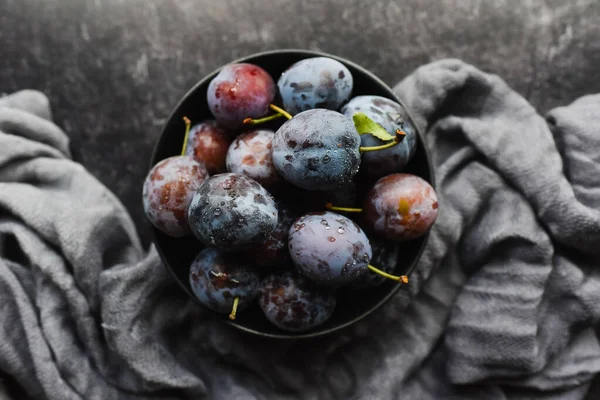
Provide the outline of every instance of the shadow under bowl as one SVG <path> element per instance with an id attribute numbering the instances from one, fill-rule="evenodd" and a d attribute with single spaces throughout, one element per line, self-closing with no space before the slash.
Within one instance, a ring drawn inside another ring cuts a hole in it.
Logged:
<path id="1" fill-rule="evenodd" d="M 270 323 L 263 315 L 256 301 L 251 307 L 239 313 L 235 321 L 230 321 L 226 315 L 217 315 L 223 322 L 248 333 L 264 337 L 288 339 L 313 338 L 335 332 L 347 327 L 374 312 L 385 303 L 399 290 L 406 290 L 405 286 L 387 279 L 383 284 L 375 288 L 358 291 L 340 290 L 337 294 L 337 305 L 334 313 L 328 321 L 310 331 L 302 333 L 292 333 L 281 330 Z M 409 122 L 414 125 L 418 135 L 418 142 L 415 155 L 402 172 L 418 175 L 435 187 L 432 166 L 422 135 L 405 105 L 384 82 L 368 71 L 354 63 L 336 56 L 318 52 L 302 50 L 276 50 L 251 55 L 231 62 L 242 62 L 255 64 L 265 69 L 276 81 L 283 71 L 297 61 L 311 57 L 324 56 L 338 60 L 351 71 L 354 81 L 352 97 L 360 95 L 376 95 L 388 98 L 401 104 L 407 110 Z M 175 107 L 165 124 L 152 154 L 150 168 L 161 160 L 180 153 L 185 132 L 184 115 L 196 123 L 208 119 L 214 119 L 208 108 L 206 93 L 209 83 L 219 73 L 220 68 L 199 81 L 181 100 Z M 182 289 L 200 306 L 204 307 L 193 294 L 189 281 L 189 266 L 203 245 L 193 237 L 173 238 L 153 227 L 153 241 L 164 264 Z M 400 257 L 393 273 L 400 275 L 409 275 L 416 268 L 429 236 L 428 232 L 420 238 L 400 244 Z"/>

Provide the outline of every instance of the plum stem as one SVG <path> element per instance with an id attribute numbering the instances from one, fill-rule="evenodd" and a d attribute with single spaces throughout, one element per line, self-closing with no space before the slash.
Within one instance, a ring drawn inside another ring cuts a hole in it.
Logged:
<path id="1" fill-rule="evenodd" d="M 184 139 L 184 143 L 183 143 L 181 155 L 183 156 L 186 154 L 187 146 L 191 124 L 191 120 L 188 118 L 184 116 L 183 119 L 186 125 L 186 129 Z"/>
<path id="2" fill-rule="evenodd" d="M 283 109 L 279 107 L 274 105 L 275 104 L 270 104 L 269 107 L 272 110 L 283 115 L 284 116 L 289 120 L 293 118 L 292 117 L 288 112 Z"/>
<path id="3" fill-rule="evenodd" d="M 244 119 L 243 123 L 249 125 L 256 125 L 267 122 L 271 121 L 284 116 L 283 114 L 278 112 L 278 113 L 265 117 L 258 119 L 253 119 L 249 117 L 245 119 Z"/>
<path id="4" fill-rule="evenodd" d="M 233 304 L 232 311 L 229 316 L 230 321 L 231 320 L 235 320 L 236 316 L 236 314 L 239 302 L 239 297 L 235 297 L 234 300 Z"/>
<path id="5" fill-rule="evenodd" d="M 403 141 L 405 139 L 406 135 L 406 133 L 399 129 L 397 129 L 396 132 L 396 141 L 397 139 L 399 143 Z"/>
<path id="6" fill-rule="evenodd" d="M 359 213 L 363 211 L 361 208 L 355 208 L 341 207 L 333 206 L 332 203 L 326 203 L 325 208 L 329 210 L 334 211 L 350 212 Z"/>
<path id="7" fill-rule="evenodd" d="M 397 129 L 396 134 L 393 140 L 383 145 L 378 146 L 366 147 L 360 147 L 359 150 L 362 154 L 362 152 L 377 151 L 382 150 L 396 146 L 398 144 L 403 141 L 406 136 L 406 133 L 399 129 Z"/>
<path id="8" fill-rule="evenodd" d="M 397 145 L 397 144 L 401 142 L 396 138 L 390 142 L 383 145 L 368 147 L 360 147 L 359 150 L 361 153 L 364 152 L 377 151 L 386 149 Z"/>
<path id="9" fill-rule="evenodd" d="M 371 265 L 368 265 L 368 268 L 372 271 L 380 275 L 392 280 L 398 281 L 404 283 L 408 283 L 408 277 L 405 275 L 397 276 L 391 275 Z"/>

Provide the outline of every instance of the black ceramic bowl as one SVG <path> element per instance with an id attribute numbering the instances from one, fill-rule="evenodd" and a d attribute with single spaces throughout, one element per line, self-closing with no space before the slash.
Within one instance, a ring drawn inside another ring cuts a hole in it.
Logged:
<path id="1" fill-rule="evenodd" d="M 275 338 L 303 338 L 316 337 L 334 332 L 353 324 L 376 310 L 393 296 L 397 290 L 405 290 L 404 286 L 388 279 L 384 284 L 373 289 L 356 292 L 348 292 L 340 291 L 337 296 L 337 304 L 335 312 L 326 323 L 308 332 L 302 333 L 291 333 L 278 329 L 265 318 L 256 302 L 252 307 L 239 313 L 235 321 L 230 321 L 226 315 L 214 315 L 234 327 L 252 334 Z M 265 69 L 276 81 L 282 72 L 292 64 L 302 59 L 318 56 L 327 56 L 342 62 L 352 73 L 354 81 L 353 95 L 377 95 L 389 98 L 405 106 L 386 84 L 365 69 L 351 62 L 332 55 L 317 52 L 301 50 L 278 50 L 255 54 L 232 62 L 245 62 L 255 64 Z M 185 95 L 170 115 L 154 148 L 150 168 L 161 160 L 180 153 L 185 132 L 183 119 L 185 115 L 195 123 L 213 118 L 207 106 L 206 91 L 210 81 L 219 73 L 218 69 L 202 79 Z M 193 294 L 188 277 L 190 263 L 203 246 L 193 237 L 174 239 L 153 228 L 154 243 L 165 265 L 183 290 L 202 307 Z M 402 245 L 399 259 L 394 273 L 409 275 L 417 265 L 429 235 L 427 234 L 420 238 Z M 428 154 L 423 142 L 422 134 L 417 131 L 419 139 L 416 154 L 403 171 L 420 176 L 434 186 L 433 174 Z"/>

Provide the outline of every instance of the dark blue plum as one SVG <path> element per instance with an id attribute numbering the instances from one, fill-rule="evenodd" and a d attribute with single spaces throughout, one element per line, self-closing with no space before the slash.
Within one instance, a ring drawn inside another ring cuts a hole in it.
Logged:
<path id="1" fill-rule="evenodd" d="M 353 87 L 353 77 L 349 70 L 339 61 L 326 57 L 315 57 L 299 61 L 291 66 L 282 74 L 277 83 L 284 107 L 292 115 L 311 109 L 322 108 L 333 110 L 338 110 L 350 97 Z"/>
<path id="2" fill-rule="evenodd" d="M 272 157 L 275 167 L 284 178 L 291 183 L 306 190 L 317 191 L 334 190 L 352 181 L 360 166 L 360 138 L 352 120 L 337 112 L 323 109 L 316 109 L 302 112 L 283 124 L 276 133 L 272 145 Z"/>
<path id="3" fill-rule="evenodd" d="M 207 100 L 209 108 L 214 117 L 222 126 L 232 129 L 243 127 L 244 118 L 259 118 L 265 116 L 269 111 L 269 106 L 273 101 L 276 94 L 276 86 L 270 75 L 263 68 L 247 63 L 238 63 L 224 66 L 215 78 L 211 81 L 207 90 Z"/>
<path id="4" fill-rule="evenodd" d="M 397 264 L 399 263 L 400 252 L 400 248 L 398 244 L 393 242 L 382 240 L 376 237 L 369 237 L 373 254 L 370 264 L 387 273 L 393 275 Z M 388 279 L 381 275 L 373 272 L 369 272 L 357 280 L 348 285 L 349 289 L 359 290 L 372 288 L 381 285 Z"/>
<path id="5" fill-rule="evenodd" d="M 336 305 L 336 297 L 330 290 L 320 287 L 309 281 L 295 271 L 288 270 L 269 275 L 262 280 L 258 298 L 258 302 L 266 318 L 277 327 L 284 330 L 294 332 L 302 332 L 310 330 L 326 322 L 334 312 Z"/>
<path id="6" fill-rule="evenodd" d="M 398 128 L 406 134 L 402 142 L 391 148 L 379 151 L 364 152 L 360 171 L 374 178 L 378 178 L 393 173 L 400 172 L 413 157 L 416 150 L 417 136 L 415 127 L 410 123 L 405 109 L 399 104 L 389 99 L 378 96 L 358 96 L 351 99 L 341 110 L 344 115 L 351 119 L 356 112 L 362 112 L 385 129 L 389 133 L 394 137 Z M 381 145 L 386 143 L 369 134 L 362 134 L 361 139 L 361 146 L 368 147 Z"/>
<path id="7" fill-rule="evenodd" d="M 213 248 L 202 249 L 191 264 L 189 278 L 192 289 L 195 295 L 202 304 L 219 313 L 232 313 L 235 297 L 239 299 L 236 311 L 241 311 L 247 308 L 256 297 L 259 292 L 259 286 L 260 280 L 259 276 L 253 267 L 237 255 L 230 253 L 225 253 Z"/>
<path id="8" fill-rule="evenodd" d="M 278 212 L 276 204 L 270 193 L 254 180 L 242 174 L 228 173 L 223 173 L 211 177 L 202 184 L 193 196 L 188 209 L 188 218 L 191 230 L 198 239 L 207 246 L 232 251 L 247 249 L 251 246 L 261 244 L 275 228 L 278 218 Z"/>
<path id="9" fill-rule="evenodd" d="M 290 229 L 288 246 L 292 260 L 301 274 L 321 285 L 335 287 L 340 287 L 362 278 L 368 271 L 368 266 L 372 257 L 372 251 L 370 243 L 365 233 L 354 221 L 342 215 L 327 211 L 308 213 L 296 220 Z"/>

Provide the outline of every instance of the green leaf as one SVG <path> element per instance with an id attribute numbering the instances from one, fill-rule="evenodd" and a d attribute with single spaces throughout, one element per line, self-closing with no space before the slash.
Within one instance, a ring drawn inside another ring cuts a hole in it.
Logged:
<path id="1" fill-rule="evenodd" d="M 374 121 L 365 114 L 361 112 L 357 112 L 352 117 L 357 130 L 360 135 L 365 134 L 370 134 L 383 141 L 389 141 L 394 139 L 394 136 L 390 135 L 382 126 Z"/>

